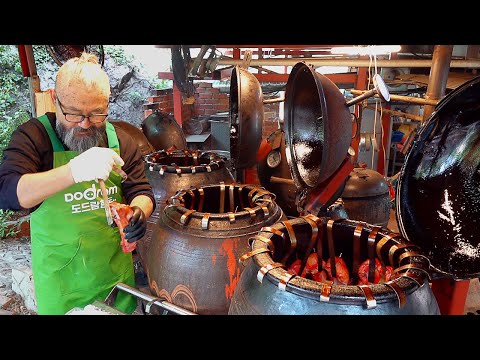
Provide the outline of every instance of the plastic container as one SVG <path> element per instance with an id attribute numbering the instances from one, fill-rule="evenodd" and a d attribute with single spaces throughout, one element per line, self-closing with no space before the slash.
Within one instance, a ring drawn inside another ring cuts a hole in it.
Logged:
<path id="1" fill-rule="evenodd" d="M 404 134 L 402 131 L 393 131 L 391 139 L 391 142 L 397 142 L 397 143 L 402 141 Z"/>

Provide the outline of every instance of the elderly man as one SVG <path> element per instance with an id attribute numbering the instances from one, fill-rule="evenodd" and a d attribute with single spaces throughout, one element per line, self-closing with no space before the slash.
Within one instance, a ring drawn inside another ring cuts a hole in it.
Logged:
<path id="1" fill-rule="evenodd" d="M 52 96 L 56 111 L 30 120 L 21 126 L 13 133 L 9 146 L 5 149 L 3 162 L 0 167 L 0 208 L 13 210 L 30 209 L 31 215 L 32 269 L 39 314 L 63 314 L 75 307 L 82 307 L 96 300 L 103 300 L 118 281 L 134 286 L 134 273 L 131 253 L 122 252 L 119 229 L 108 226 L 98 180 L 104 179 L 110 200 L 128 204 L 133 210 L 133 216 L 124 230 L 124 235 L 128 242 L 138 241 L 146 231 L 146 220 L 152 212 L 155 204 L 152 190 L 145 176 L 141 154 L 130 136 L 107 121 L 107 116 L 110 91 L 108 76 L 98 63 L 95 55 L 84 53 L 78 58 L 69 59 L 59 70 Z M 119 293 L 115 306 L 126 313 L 132 313 L 136 306 L 136 299 L 128 294 Z M 120 167 L 127 173 L 128 177 L 122 184 L 122 178 L 113 170 Z"/>

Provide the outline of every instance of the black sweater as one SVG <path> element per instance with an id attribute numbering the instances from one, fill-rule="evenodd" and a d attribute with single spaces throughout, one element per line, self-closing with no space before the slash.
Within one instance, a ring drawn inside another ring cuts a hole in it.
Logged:
<path id="1" fill-rule="evenodd" d="M 34 118 L 19 126 L 13 133 L 9 145 L 4 151 L 3 161 L 0 165 L 0 209 L 21 210 L 17 195 L 17 185 L 20 178 L 24 174 L 48 171 L 53 168 L 53 149 L 45 127 L 38 119 Z M 138 195 L 145 195 L 150 197 L 155 208 L 155 202 L 152 189 L 145 175 L 142 155 L 138 147 L 129 134 L 112 123 L 116 131 L 120 146 L 120 156 L 126 164 L 121 168 L 128 174 L 127 180 L 122 183 L 123 194 L 128 204 Z M 55 113 L 46 113 L 54 130 L 56 125 Z M 33 212 L 40 204 L 29 210 Z M 69 149 L 64 145 L 65 149 Z"/>

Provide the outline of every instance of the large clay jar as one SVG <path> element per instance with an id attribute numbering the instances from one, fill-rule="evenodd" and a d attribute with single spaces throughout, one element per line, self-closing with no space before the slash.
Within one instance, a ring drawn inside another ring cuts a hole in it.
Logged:
<path id="1" fill-rule="evenodd" d="M 138 242 L 137 248 L 142 262 L 145 268 L 146 255 L 152 235 L 152 233 L 157 227 L 160 215 L 169 197 L 174 195 L 179 189 L 188 188 L 192 186 L 200 186 L 206 184 L 213 184 L 221 182 L 228 184 L 233 183 L 233 178 L 230 172 L 226 166 L 226 158 L 215 152 L 206 151 L 208 152 L 181 150 L 177 150 L 169 151 L 161 150 L 150 154 L 145 157 L 145 172 L 153 191 L 156 203 L 156 208 L 147 221 L 147 231 L 142 241 Z"/>
<path id="2" fill-rule="evenodd" d="M 239 256 L 248 250 L 248 239 L 253 236 L 262 228 L 267 229 L 283 217 L 283 213 L 274 200 L 274 195 L 267 191 L 254 185 L 228 185 L 223 183 L 194 187 L 180 191 L 168 200 L 170 204 L 165 207 L 161 215 L 161 220 L 153 233 L 150 247 L 148 252 L 146 269 L 151 291 L 160 297 L 176 305 L 199 314 L 227 314 L 228 308 L 243 267 L 238 262 Z"/>
<path id="3" fill-rule="evenodd" d="M 240 258 L 247 265 L 241 276 L 231 303 L 229 314 L 296 315 L 316 314 L 321 315 L 439 315 L 438 305 L 429 285 L 429 261 L 415 245 L 404 240 L 400 235 L 387 229 L 352 220 L 324 218 L 308 215 L 303 217 L 277 223 L 269 229 L 260 231 L 253 240 L 250 251 Z M 317 276 L 324 269 L 330 268 L 332 277 L 314 278 L 303 277 L 286 271 L 297 258 L 305 262 L 312 253 L 316 263 L 323 265 L 308 269 Z M 391 277 L 382 279 L 376 275 L 385 274 L 387 266 L 391 267 Z M 341 268 L 332 265 L 340 263 L 339 256 L 346 265 Z M 364 284 L 360 280 L 359 273 L 364 275 Z M 346 277 L 345 267 L 349 272 L 349 278 Z"/>

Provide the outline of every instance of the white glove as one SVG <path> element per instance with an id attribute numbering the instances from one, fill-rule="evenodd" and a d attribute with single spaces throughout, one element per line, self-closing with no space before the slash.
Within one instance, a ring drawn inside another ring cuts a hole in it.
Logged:
<path id="1" fill-rule="evenodd" d="M 100 179 L 107 180 L 114 165 L 123 166 L 124 162 L 118 154 L 110 148 L 93 147 L 72 159 L 69 162 L 71 173 L 75 183 Z"/>

